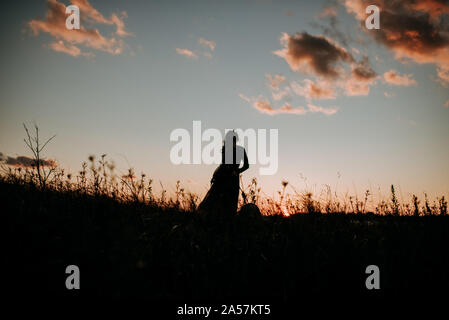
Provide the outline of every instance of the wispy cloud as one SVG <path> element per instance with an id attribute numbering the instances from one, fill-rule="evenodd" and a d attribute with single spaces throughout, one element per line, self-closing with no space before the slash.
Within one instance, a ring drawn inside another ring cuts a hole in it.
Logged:
<path id="1" fill-rule="evenodd" d="M 203 52 L 203 55 L 208 58 L 211 59 L 212 59 L 213 56 L 212 53 L 208 52 Z"/>
<path id="2" fill-rule="evenodd" d="M 177 53 L 193 59 L 197 59 L 201 56 L 208 57 L 206 58 L 212 59 L 213 57 L 213 51 L 214 51 L 216 47 L 216 43 L 214 41 L 210 41 L 203 38 L 199 38 L 198 40 L 197 49 L 176 48 Z"/>
<path id="3" fill-rule="evenodd" d="M 207 47 L 212 51 L 214 51 L 216 46 L 215 42 L 211 41 L 209 41 L 203 38 L 199 38 L 198 42 L 202 45 Z"/>
<path id="4" fill-rule="evenodd" d="M 321 18 L 329 17 L 333 17 L 337 16 L 337 8 L 334 6 L 328 6 L 324 8 L 323 9 L 319 14 L 318 17 Z"/>
<path id="5" fill-rule="evenodd" d="M 406 74 L 402 75 L 400 74 L 395 70 L 392 69 L 384 73 L 384 79 L 387 83 L 398 86 L 408 86 L 417 85 L 417 81 L 413 79 L 413 75 L 411 74 Z"/>
<path id="6" fill-rule="evenodd" d="M 308 108 L 310 112 L 315 113 L 322 113 L 329 116 L 335 114 L 339 109 L 340 108 L 336 107 L 325 108 L 321 106 L 311 105 L 313 104 L 308 104 Z"/>
<path id="7" fill-rule="evenodd" d="M 438 67 L 437 69 L 438 81 L 445 87 L 449 87 L 449 67 Z"/>
<path id="8" fill-rule="evenodd" d="M 286 80 L 285 76 L 284 76 L 280 74 L 270 75 L 272 74 L 266 74 L 265 77 L 267 78 L 268 82 L 268 86 L 272 88 L 273 89 L 279 89 L 280 84 L 284 83 Z"/>
<path id="9" fill-rule="evenodd" d="M 344 94 L 348 96 L 365 96 L 369 95 L 370 89 L 370 84 L 373 82 L 366 82 L 354 79 L 355 78 L 350 78 L 346 81 L 344 81 L 340 82 L 340 87 L 344 90 Z"/>
<path id="10" fill-rule="evenodd" d="M 82 52 L 77 46 L 68 44 L 66 45 L 62 40 L 58 40 L 60 41 L 53 42 L 48 45 L 52 50 L 65 53 L 74 57 L 83 56 L 93 56 L 93 54 L 88 52 Z"/>
<path id="11" fill-rule="evenodd" d="M 89 21 L 100 24 L 115 25 L 116 27 L 116 34 L 120 36 L 133 36 L 133 34 L 125 30 L 124 19 L 128 17 L 126 11 L 122 11 L 119 17 L 116 13 L 111 14 L 110 18 L 106 18 L 86 0 L 70 0 L 72 4 L 77 5 L 85 18 Z"/>
<path id="12" fill-rule="evenodd" d="M 279 108 L 274 108 L 269 101 L 261 97 L 257 98 L 250 98 L 242 94 L 239 94 L 239 97 L 252 105 L 255 109 L 264 114 L 273 115 L 285 113 L 296 114 L 305 114 L 307 111 L 303 107 L 293 108 L 288 104 L 286 104 Z"/>
<path id="13" fill-rule="evenodd" d="M 309 79 L 305 79 L 302 83 L 295 82 L 291 82 L 291 86 L 294 92 L 299 96 L 304 96 L 307 100 L 318 99 L 336 99 L 336 93 L 335 88 L 331 86 L 329 82 L 321 80 L 313 81 Z"/>
<path id="14" fill-rule="evenodd" d="M 289 100 L 292 94 L 292 92 L 289 86 L 288 85 L 281 89 L 281 85 L 284 85 L 286 81 L 286 77 L 281 74 L 276 74 L 272 75 L 270 74 L 266 74 L 265 76 L 267 80 L 267 86 L 271 92 L 271 93 L 273 100 L 277 101 L 284 100 Z"/>
<path id="15" fill-rule="evenodd" d="M 189 58 L 196 59 L 198 58 L 197 54 L 192 51 L 193 50 L 186 49 L 176 48 L 176 52 L 180 55 L 181 55 L 185 56 Z"/>
<path id="16" fill-rule="evenodd" d="M 273 100 L 277 101 L 289 99 L 291 97 L 292 93 L 290 87 L 287 86 L 282 89 L 276 89 L 271 92 Z"/>
<path id="17" fill-rule="evenodd" d="M 96 29 L 87 29 L 81 25 L 80 29 L 76 29 L 70 30 L 66 28 L 66 18 L 69 16 L 66 13 L 66 6 L 56 0 L 48 0 L 47 3 L 48 10 L 45 19 L 33 19 L 27 23 L 33 35 L 37 36 L 41 33 L 45 33 L 49 34 L 57 40 L 51 43 L 48 47 L 56 51 L 65 53 L 75 57 L 80 55 L 91 56 L 96 55 L 92 52 L 83 52 L 78 46 L 84 46 L 92 50 L 102 51 L 115 55 L 121 54 L 124 50 L 126 46 L 123 40 L 112 36 L 109 38 L 104 36 Z M 133 35 L 125 30 L 124 18 L 127 17 L 126 12 L 122 12 L 120 17 L 116 14 L 112 14 L 110 18 L 106 18 L 97 10 L 91 6 L 87 0 L 71 0 L 72 4 L 79 6 L 81 14 L 85 22 L 110 25 L 116 25 L 116 30 L 115 35 L 122 37 Z"/>
<path id="18" fill-rule="evenodd" d="M 321 113 L 325 115 L 333 115 L 338 111 L 339 107 L 326 108 L 310 104 L 307 105 L 307 109 L 301 106 L 297 107 L 293 107 L 288 103 L 284 103 L 281 107 L 277 108 L 273 106 L 270 102 L 262 97 L 256 98 L 249 98 L 242 94 L 239 94 L 240 98 L 241 98 L 249 103 L 257 110 L 262 113 L 270 115 L 287 114 L 304 115 L 308 113 Z"/>

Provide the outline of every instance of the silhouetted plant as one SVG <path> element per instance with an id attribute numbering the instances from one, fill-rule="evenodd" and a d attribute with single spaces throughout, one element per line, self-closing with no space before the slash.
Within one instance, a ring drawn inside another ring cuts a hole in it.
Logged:
<path id="1" fill-rule="evenodd" d="M 391 213 L 396 216 L 399 215 L 400 208 L 398 200 L 396 195 L 395 190 L 393 185 L 391 185 Z"/>
<path id="2" fill-rule="evenodd" d="M 432 209 L 431 209 L 429 204 L 428 197 L 427 193 L 425 193 L 425 204 L 424 211 L 426 215 L 431 215 L 432 213 Z"/>
<path id="3" fill-rule="evenodd" d="M 243 201 L 243 204 L 252 203 L 257 205 L 260 195 L 261 188 L 258 187 L 257 179 L 253 178 L 250 183 L 246 189 L 249 191 L 245 192 L 245 190 L 241 190 L 242 197 Z"/>
<path id="4" fill-rule="evenodd" d="M 44 142 L 41 141 L 39 135 L 39 130 L 38 125 L 34 124 L 35 131 L 33 137 L 30 133 L 26 125 L 23 124 L 27 137 L 23 140 L 27 146 L 31 150 L 34 159 L 33 166 L 37 172 L 38 182 L 41 187 L 45 188 L 47 182 L 50 177 L 54 172 L 55 168 L 51 167 L 47 167 L 43 165 L 43 161 L 42 152 L 47 145 L 56 135 L 54 135 L 48 139 Z"/>
<path id="5" fill-rule="evenodd" d="M 446 201 L 444 196 L 442 196 L 439 200 L 439 205 L 440 215 L 447 215 L 447 201 Z"/>
<path id="6" fill-rule="evenodd" d="M 320 208 L 319 203 L 312 199 L 312 194 L 311 192 L 307 192 L 302 195 L 302 203 L 305 214 L 306 213 L 312 214 L 313 213 L 320 213 Z"/>
<path id="7" fill-rule="evenodd" d="M 366 190 L 365 195 L 363 206 L 362 214 L 363 213 L 365 213 L 367 201 L 368 201 L 368 197 L 370 196 L 370 191 L 368 190 Z"/>
<path id="8" fill-rule="evenodd" d="M 412 201 L 414 209 L 413 214 L 415 216 L 419 216 L 420 214 L 419 207 L 420 201 L 419 201 L 417 196 L 415 195 L 412 196 Z"/>

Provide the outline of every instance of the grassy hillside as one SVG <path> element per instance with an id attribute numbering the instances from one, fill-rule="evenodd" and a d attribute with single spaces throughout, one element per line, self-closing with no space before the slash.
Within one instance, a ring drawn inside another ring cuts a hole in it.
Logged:
<path id="1" fill-rule="evenodd" d="M 141 297 L 157 299 L 212 299 L 217 300 L 233 297 L 271 297 L 279 300 L 292 299 L 299 295 L 328 292 L 343 292 L 377 294 L 394 292 L 422 294 L 449 287 L 449 216 L 381 216 L 370 214 L 299 214 L 288 217 L 271 216 L 254 219 L 239 217 L 228 220 L 202 217 L 191 211 L 134 202 L 124 203 L 107 197 L 88 195 L 73 191 L 44 191 L 28 185 L 0 182 L 0 194 L 6 234 L 5 260 L 8 290 L 17 295 L 64 296 L 73 295 L 119 297 Z M 379 265 L 381 274 L 381 291 L 374 293 L 365 289 L 365 267 L 371 264 Z M 71 264 L 79 265 L 81 274 L 81 290 L 74 292 L 65 289 L 65 267 Z"/>

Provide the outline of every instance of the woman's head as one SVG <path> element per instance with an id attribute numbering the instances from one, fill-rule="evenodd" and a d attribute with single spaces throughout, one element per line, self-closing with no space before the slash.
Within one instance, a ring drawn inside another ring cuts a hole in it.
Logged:
<path id="1" fill-rule="evenodd" d="M 232 130 L 233 131 L 228 131 L 225 136 L 223 143 L 222 152 L 222 163 L 225 164 L 233 164 L 236 162 L 235 155 L 236 143 L 238 139 L 238 137 L 236 133 Z"/>
<path id="2" fill-rule="evenodd" d="M 225 136 L 224 143 L 225 147 L 230 146 L 235 146 L 238 140 L 238 136 L 236 132 L 233 130 L 229 131 L 228 131 Z"/>

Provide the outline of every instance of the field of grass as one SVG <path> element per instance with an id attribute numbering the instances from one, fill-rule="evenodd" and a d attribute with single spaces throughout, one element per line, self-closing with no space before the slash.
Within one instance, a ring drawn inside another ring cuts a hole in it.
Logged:
<path id="1" fill-rule="evenodd" d="M 400 203 L 393 185 L 390 198 L 377 204 L 371 212 L 366 206 L 371 193 L 368 189 L 362 198 L 348 196 L 342 199 L 328 189 L 324 197 L 315 197 L 310 191 L 287 193 L 288 182 L 282 181 L 278 199 L 263 198 L 255 179 L 241 192 L 240 205 L 251 203 L 258 205 L 264 215 L 252 217 L 241 214 L 220 217 L 212 213 L 205 216 L 197 212 L 199 197 L 184 190 L 179 182 L 171 198 L 163 189 L 159 197 L 154 194 L 153 181 L 143 174 L 137 177 L 131 168 L 126 175 L 116 175 L 113 164 L 103 155 L 97 160 L 92 155 L 77 174 L 72 174 L 42 160 L 41 151 L 50 140 L 40 144 L 36 125 L 36 136 L 32 138 L 26 126 L 27 137 L 25 141 L 35 157 L 28 166 L 2 166 L 0 177 L 0 200 L 6 233 L 5 260 L 6 290 L 11 296 L 48 297 L 136 297 L 167 301 L 225 301 L 229 299 L 257 298 L 266 301 L 294 301 L 297 297 L 332 293 L 340 297 L 342 293 L 380 295 L 385 293 L 423 295 L 437 294 L 449 288 L 449 218 L 445 196 L 431 202 L 426 196 L 422 200 L 413 194 L 410 203 Z M 81 276 L 81 290 L 66 290 L 67 265 L 78 265 Z M 366 290 L 366 268 L 369 264 L 380 267 L 380 290 Z"/>
<path id="2" fill-rule="evenodd" d="M 308 196 L 300 198 L 297 214 L 284 215 L 274 214 L 253 218 L 238 216 L 226 219 L 211 216 L 205 217 L 196 213 L 198 199 L 179 188 L 175 199 L 167 199 L 164 194 L 157 198 L 151 193 L 151 182 L 143 176 L 136 178 L 131 170 L 129 176 L 115 177 L 106 171 L 111 169 L 102 156 L 98 168 L 92 158 L 90 169 L 86 163 L 75 178 L 54 171 L 46 181 L 38 177 L 35 168 L 26 170 L 13 169 L 3 174 L 0 183 L 0 194 L 6 229 L 5 259 L 7 288 L 11 294 L 38 296 L 137 297 L 168 300 L 209 300 L 223 301 L 230 298 L 247 297 L 260 297 L 282 301 L 292 300 L 299 296 L 317 293 L 351 293 L 364 294 L 403 293 L 419 295 L 434 293 L 449 289 L 449 217 L 445 211 L 444 202 L 432 209 L 427 203 L 407 214 L 394 197 L 383 214 L 324 211 Z M 71 292 L 65 288 L 65 267 L 72 264 L 78 265 L 81 273 L 81 290 Z M 367 291 L 365 268 L 372 263 L 380 267 L 381 291 Z M 256 190 L 248 193 L 248 199 L 254 199 Z"/>

